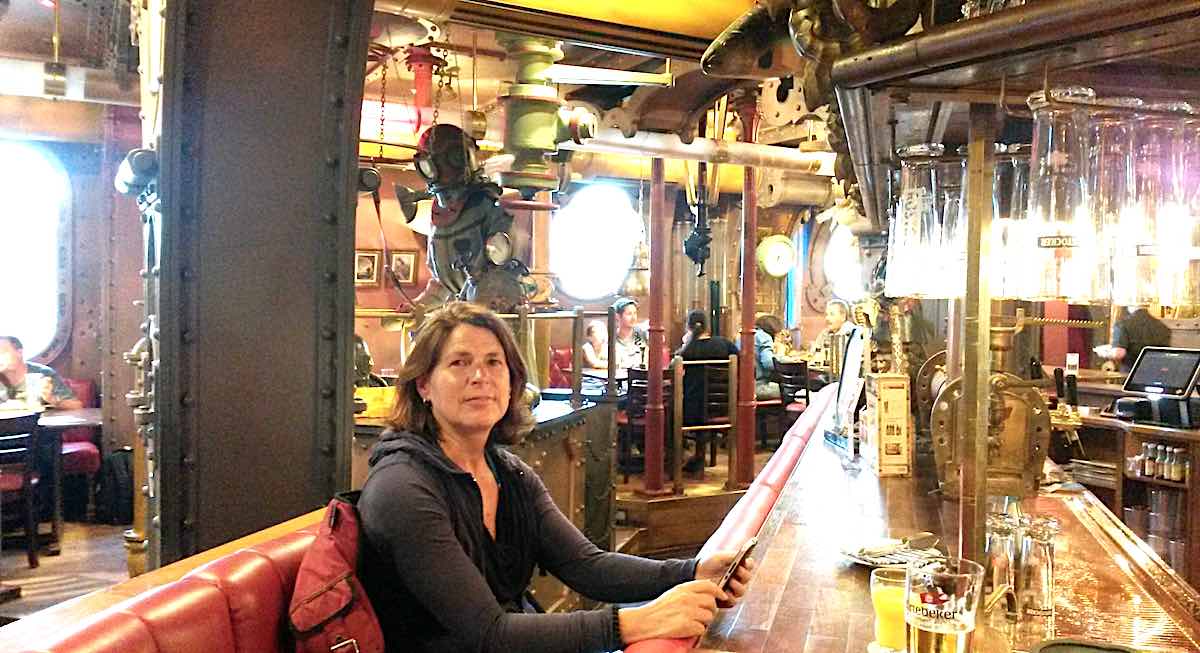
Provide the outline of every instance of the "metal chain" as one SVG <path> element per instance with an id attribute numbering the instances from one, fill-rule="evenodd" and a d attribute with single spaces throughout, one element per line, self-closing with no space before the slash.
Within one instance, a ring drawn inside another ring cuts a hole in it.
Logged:
<path id="1" fill-rule="evenodd" d="M 390 53 L 384 57 L 382 64 L 382 72 L 380 88 L 380 106 L 379 129 L 379 158 L 382 159 L 384 155 L 385 128 L 386 106 L 387 98 L 386 94 L 388 70 L 391 60 L 391 55 Z"/>

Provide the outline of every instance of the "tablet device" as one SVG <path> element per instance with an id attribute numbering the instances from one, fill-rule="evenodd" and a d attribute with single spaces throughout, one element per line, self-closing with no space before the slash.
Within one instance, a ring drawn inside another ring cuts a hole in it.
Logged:
<path id="1" fill-rule="evenodd" d="M 718 585 L 723 590 L 727 590 L 729 584 L 737 569 L 750 554 L 756 546 L 758 539 L 757 537 L 751 537 L 744 543 L 732 562 L 723 575 Z"/>
<path id="2" fill-rule="evenodd" d="M 1124 387 L 1124 391 L 1179 398 L 1188 396 L 1195 386 L 1200 375 L 1200 350 L 1162 347 L 1145 347 L 1140 353 L 1127 378 Z"/>

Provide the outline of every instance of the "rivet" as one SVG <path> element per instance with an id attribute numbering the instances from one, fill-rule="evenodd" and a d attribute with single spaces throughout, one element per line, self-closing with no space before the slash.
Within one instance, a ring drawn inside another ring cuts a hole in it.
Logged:
<path id="1" fill-rule="evenodd" d="M 326 282 L 331 283 L 336 282 L 337 276 L 335 272 L 328 271 L 324 273 L 323 277 Z"/>
<path id="2" fill-rule="evenodd" d="M 335 107 L 342 107 L 344 103 L 344 98 L 338 95 L 334 95 L 330 97 L 330 104 Z"/>
<path id="3" fill-rule="evenodd" d="M 194 401 L 193 397 L 189 394 L 185 393 L 180 400 L 181 405 L 186 406 L 191 406 Z"/>
<path id="4" fill-rule="evenodd" d="M 333 387 L 325 386 L 321 389 L 320 393 L 323 398 L 330 398 L 334 396 L 334 392 Z"/>
<path id="5" fill-rule="evenodd" d="M 332 328 L 328 327 L 321 328 L 321 336 L 323 339 L 330 340 L 334 338 L 335 332 Z"/>
<path id="6" fill-rule="evenodd" d="M 194 333 L 190 330 L 184 330 L 181 334 L 181 339 L 184 344 L 190 344 L 194 343 Z"/>
<path id="7" fill-rule="evenodd" d="M 338 216 L 336 212 L 330 212 L 325 215 L 324 220 L 329 224 L 336 224 L 338 220 Z"/>
<path id="8" fill-rule="evenodd" d="M 332 456 L 334 452 L 333 447 L 328 445 L 326 445 L 321 448 L 321 454 L 328 456 Z"/>
<path id="9" fill-rule="evenodd" d="M 332 168 L 338 166 L 340 160 L 335 156 L 327 156 L 325 160 L 326 166 Z"/>
<path id="10" fill-rule="evenodd" d="M 182 462 L 185 467 L 193 467 L 195 464 L 195 457 L 190 455 L 184 457 Z"/>
<path id="11" fill-rule="evenodd" d="M 336 46 L 340 47 L 344 47 L 348 46 L 349 39 L 347 35 L 341 34 L 336 36 L 334 41 Z"/>

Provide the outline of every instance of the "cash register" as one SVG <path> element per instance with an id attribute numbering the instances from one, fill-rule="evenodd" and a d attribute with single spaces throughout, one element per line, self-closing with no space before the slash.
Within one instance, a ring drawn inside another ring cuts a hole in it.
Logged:
<path id="1" fill-rule="evenodd" d="M 1144 347 L 1129 373 L 1123 388 L 1130 396 L 1120 397 L 1114 401 L 1112 412 L 1115 417 L 1131 421 L 1184 429 L 1200 428 L 1200 399 L 1194 395 L 1200 372 L 1200 350 L 1163 347 Z"/>

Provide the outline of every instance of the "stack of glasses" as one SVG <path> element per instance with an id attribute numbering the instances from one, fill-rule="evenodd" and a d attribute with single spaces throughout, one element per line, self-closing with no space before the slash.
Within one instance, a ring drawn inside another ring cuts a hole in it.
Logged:
<path id="1" fill-rule="evenodd" d="M 1200 306 L 1200 113 L 1185 103 L 1150 104 L 1136 98 L 1101 98 L 1090 88 L 1070 87 L 1032 94 L 1028 101 L 1034 120 L 1033 146 L 997 145 L 993 192 L 990 282 L 992 297 L 1031 300 L 1063 300 L 1075 303 L 1111 302 L 1124 305 Z M 891 215 L 886 292 L 888 296 L 961 297 L 965 288 L 966 232 L 965 167 L 960 157 L 946 157 L 941 145 L 926 144 L 897 150 L 902 163 L 899 201 Z"/>

